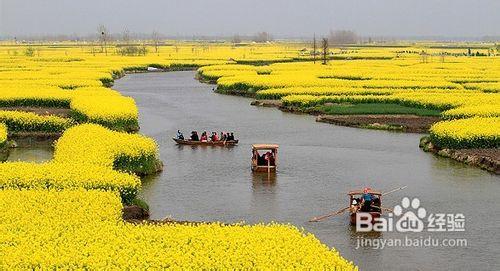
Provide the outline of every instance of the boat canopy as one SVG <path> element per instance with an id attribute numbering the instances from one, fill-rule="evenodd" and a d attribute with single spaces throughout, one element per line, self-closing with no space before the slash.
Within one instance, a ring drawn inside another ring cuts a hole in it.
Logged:
<path id="1" fill-rule="evenodd" d="M 275 144 L 253 144 L 252 147 L 252 149 L 257 150 L 267 149 L 268 150 L 274 150 L 279 148 L 279 145 Z"/>

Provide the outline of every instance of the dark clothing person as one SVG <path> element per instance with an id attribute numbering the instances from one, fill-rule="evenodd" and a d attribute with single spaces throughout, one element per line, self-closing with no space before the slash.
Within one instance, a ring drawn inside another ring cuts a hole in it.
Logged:
<path id="1" fill-rule="evenodd" d="M 267 162 L 265 157 L 266 155 L 264 154 L 260 155 L 257 153 L 258 158 L 257 163 L 259 166 L 266 165 L 267 165 Z"/>
<path id="2" fill-rule="evenodd" d="M 191 134 L 191 140 L 194 141 L 199 141 L 199 138 L 197 132 L 193 131 Z"/>
<path id="3" fill-rule="evenodd" d="M 361 208 L 362 211 L 366 211 L 367 212 L 371 211 L 371 206 L 374 198 L 372 194 L 366 191 L 362 196 L 362 200 L 363 204 Z"/>

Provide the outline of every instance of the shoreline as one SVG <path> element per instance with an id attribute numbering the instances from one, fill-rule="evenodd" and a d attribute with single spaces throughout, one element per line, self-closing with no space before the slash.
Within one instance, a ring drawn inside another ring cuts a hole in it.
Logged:
<path id="1" fill-rule="evenodd" d="M 441 117 L 431 116 L 403 115 L 326 115 L 321 112 L 304 110 L 294 107 L 284 106 L 280 100 L 261 100 L 255 99 L 249 105 L 263 107 L 276 108 L 283 112 L 298 114 L 306 114 L 316 116 L 316 122 L 322 122 L 340 126 L 367 129 L 371 129 L 407 133 L 428 133 L 429 128 L 435 123 L 441 120 Z M 419 146 L 422 150 L 444 158 L 449 158 L 467 165 L 473 166 L 496 175 L 500 175 L 500 150 L 488 148 L 482 149 L 462 149 L 458 150 L 446 149 L 440 149 L 433 145 L 430 140 L 423 143 L 424 137 L 421 141 Z M 242 95 L 240 90 L 235 94 L 231 91 L 225 90 L 221 92 L 215 91 L 220 94 L 248 97 L 256 97 L 248 94 Z"/>
<path id="2" fill-rule="evenodd" d="M 316 121 L 341 126 L 368 129 L 385 130 L 390 131 L 410 133 L 427 133 L 432 124 L 440 121 L 440 117 L 428 116 L 421 116 L 410 114 L 362 114 L 334 115 L 324 114 L 323 112 L 311 110 L 303 110 L 299 108 L 291 106 L 284 106 L 280 100 L 255 100 L 250 103 L 254 106 L 269 107 L 279 108 L 279 111 L 297 114 L 306 114 L 316 116 Z"/>
<path id="3" fill-rule="evenodd" d="M 318 115 L 316 119 L 317 122 L 329 123 L 342 126 L 359 128 L 383 130 L 394 131 L 408 133 L 427 133 L 432 124 L 440 120 L 440 117 L 426 117 L 414 115 L 368 115 L 364 114 L 362 115 Z"/>
<path id="4" fill-rule="evenodd" d="M 436 146 L 431 142 L 429 136 L 424 136 L 426 137 L 421 138 L 419 146 L 424 152 L 428 152 L 440 157 L 452 159 L 458 162 L 477 167 L 490 172 L 496 175 L 500 175 L 500 149 L 495 149 L 491 148 L 487 149 L 454 149 L 440 148 Z"/>

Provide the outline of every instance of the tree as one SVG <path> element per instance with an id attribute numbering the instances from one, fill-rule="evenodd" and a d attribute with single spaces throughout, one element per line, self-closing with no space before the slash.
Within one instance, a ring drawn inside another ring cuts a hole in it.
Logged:
<path id="1" fill-rule="evenodd" d="M 323 38 L 322 41 L 322 47 L 323 63 L 321 64 L 326 65 L 328 60 L 327 59 L 329 52 L 328 38 Z"/>
<path id="2" fill-rule="evenodd" d="M 238 44 L 242 42 L 241 38 L 239 34 L 235 34 L 232 38 L 232 43 L 234 44 Z"/>
<path id="3" fill-rule="evenodd" d="M 125 28 L 122 34 L 122 42 L 123 40 L 124 44 L 129 45 L 130 43 L 131 38 L 130 31 L 126 28 Z"/>
<path id="4" fill-rule="evenodd" d="M 263 31 L 265 32 L 260 32 L 258 33 L 254 36 L 253 41 L 258 42 L 267 42 L 272 40 L 272 36 L 267 32 Z"/>
<path id="5" fill-rule="evenodd" d="M 421 62 L 424 63 L 428 63 L 428 56 L 429 56 L 425 50 L 422 50 L 420 54 L 421 56 Z"/>
<path id="6" fill-rule="evenodd" d="M 316 37 L 314 32 L 313 39 L 313 50 L 312 55 L 313 53 L 313 61 L 315 65 L 316 62 L 316 52 L 317 50 Z"/>
<path id="7" fill-rule="evenodd" d="M 153 31 L 152 34 L 152 40 L 155 48 L 155 52 L 158 56 L 159 55 L 159 51 L 158 49 L 160 41 L 160 36 L 158 32 L 157 31 Z"/>
<path id="8" fill-rule="evenodd" d="M 337 31 L 330 31 L 329 40 L 331 45 L 332 44 L 356 44 L 358 41 L 358 37 L 356 33 L 352 31 L 348 30 L 339 30 Z"/>
<path id="9" fill-rule="evenodd" d="M 101 51 L 106 53 L 105 54 L 107 55 L 107 51 L 106 44 L 108 37 L 109 34 L 107 28 L 103 25 L 102 24 L 98 26 L 98 35 L 101 45 Z"/>

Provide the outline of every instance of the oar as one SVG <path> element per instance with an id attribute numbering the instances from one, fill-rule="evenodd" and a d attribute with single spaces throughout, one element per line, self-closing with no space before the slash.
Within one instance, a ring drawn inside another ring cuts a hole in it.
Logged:
<path id="1" fill-rule="evenodd" d="M 382 207 L 376 206 L 371 206 L 371 208 L 375 208 L 382 211 L 382 210 L 385 211 L 389 212 L 393 212 L 393 210 L 389 208 Z"/>
<path id="2" fill-rule="evenodd" d="M 392 193 L 406 188 L 408 186 L 405 186 L 401 187 L 391 190 L 387 192 L 384 192 L 382 195 L 384 196 Z"/>
<path id="3" fill-rule="evenodd" d="M 335 212 L 334 212 L 317 217 L 312 218 L 309 222 L 317 222 L 326 218 L 341 214 L 342 213 L 350 208 L 351 207 L 347 207 L 345 208 L 344 208 Z"/>

